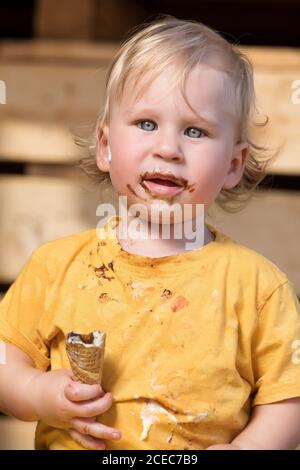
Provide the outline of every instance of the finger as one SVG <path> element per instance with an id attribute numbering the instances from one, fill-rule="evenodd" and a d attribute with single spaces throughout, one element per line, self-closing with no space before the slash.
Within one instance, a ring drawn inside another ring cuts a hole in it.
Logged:
<path id="1" fill-rule="evenodd" d="M 83 384 L 76 382 L 71 381 L 65 388 L 65 396 L 68 400 L 73 401 L 83 401 L 98 398 L 104 395 L 101 386 L 98 384 L 93 385 Z"/>
<path id="2" fill-rule="evenodd" d="M 73 416 L 85 418 L 97 416 L 104 413 L 110 409 L 112 405 L 112 397 L 111 393 L 107 393 L 102 397 L 91 401 L 74 404 L 70 410 L 70 411 Z"/>
<path id="3" fill-rule="evenodd" d="M 75 442 L 76 442 L 82 446 L 90 450 L 103 450 L 106 448 L 105 444 L 102 440 L 94 438 L 94 437 L 86 435 L 84 435 L 73 429 L 69 429 L 69 433 Z"/>
<path id="4" fill-rule="evenodd" d="M 71 421 L 72 430 L 73 429 L 84 435 L 89 435 L 99 439 L 113 440 L 117 440 L 121 439 L 121 432 L 117 429 L 106 426 L 93 420 L 87 419 L 73 418 Z"/>

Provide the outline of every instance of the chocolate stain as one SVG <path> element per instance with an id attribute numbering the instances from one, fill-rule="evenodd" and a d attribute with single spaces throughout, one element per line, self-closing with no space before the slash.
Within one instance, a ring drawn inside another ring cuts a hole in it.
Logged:
<path id="1" fill-rule="evenodd" d="M 187 184 L 185 188 L 185 189 L 189 191 L 191 189 L 195 190 L 194 189 L 194 188 L 196 185 L 196 183 L 193 183 L 189 185 Z"/>
<path id="2" fill-rule="evenodd" d="M 109 263 L 108 264 L 109 270 L 110 268 L 113 272 L 114 270 L 113 261 L 112 261 Z"/>
<path id="3" fill-rule="evenodd" d="M 105 292 L 99 295 L 98 300 L 102 303 L 106 303 L 111 301 L 112 302 L 114 301 L 119 303 L 119 300 L 116 299 L 111 297 Z"/>
<path id="4" fill-rule="evenodd" d="M 162 293 L 161 297 L 163 297 L 167 299 L 171 298 L 173 294 L 172 293 L 169 289 L 164 289 L 163 293 Z"/>
<path id="5" fill-rule="evenodd" d="M 113 277 L 106 276 L 105 271 L 107 271 L 109 270 L 107 266 L 104 264 L 98 268 L 94 267 L 94 270 L 97 277 L 105 279 L 110 281 L 115 278 Z"/>
<path id="6" fill-rule="evenodd" d="M 106 244 L 106 242 L 102 241 L 101 241 L 97 243 L 97 248 L 96 252 L 97 250 L 97 255 L 99 254 L 100 248 L 101 246 L 105 246 Z"/>
<path id="7" fill-rule="evenodd" d="M 191 193 L 191 192 L 195 191 L 195 189 L 196 183 L 188 184 L 188 182 L 183 178 L 179 177 L 178 179 L 183 187 L 183 191 L 187 190 L 187 191 Z M 139 182 L 143 189 L 153 197 L 157 197 L 157 195 L 152 193 L 149 189 L 144 183 L 144 179 L 142 178 L 148 178 L 146 177 L 150 175 L 147 171 L 143 176 L 144 177 L 140 176 L 140 180 Z M 130 184 L 127 184 L 127 188 L 131 191 L 134 196 L 143 201 L 147 202 L 147 199 L 143 198 L 140 196 L 135 192 Z M 172 198 L 166 197 L 162 196 L 164 195 L 159 196 L 159 198 L 164 200 L 165 199 L 170 200 L 171 205 L 172 204 L 176 195 L 176 193 Z M 105 242 L 102 243 L 105 245 Z M 140 214 L 136 216 L 138 217 Z"/>
<path id="8" fill-rule="evenodd" d="M 186 191 L 193 192 L 195 189 L 196 183 L 188 184 L 187 180 L 183 178 L 179 177 L 178 179 L 182 185 L 183 189 L 183 191 L 188 190 Z M 139 182 L 146 192 L 150 194 L 153 197 L 157 197 L 157 195 L 152 193 L 146 186 L 144 183 L 144 179 L 151 175 L 147 172 L 142 176 L 140 176 L 140 180 Z M 170 197 L 159 196 L 160 199 L 165 199 L 170 200 L 171 205 L 172 204 L 174 199 L 177 195 L 175 194 L 173 197 L 169 198 Z"/>
<path id="9" fill-rule="evenodd" d="M 108 295 L 107 293 L 103 293 L 99 296 L 99 300 L 101 303 L 105 303 L 111 300 L 112 300 Z"/>
<path id="10" fill-rule="evenodd" d="M 187 181 L 184 178 L 180 177 L 178 177 L 176 178 L 179 183 L 179 185 L 183 186 L 185 189 L 187 185 Z M 145 179 L 149 179 L 153 174 L 154 173 L 145 172 L 140 178 L 143 182 Z"/>

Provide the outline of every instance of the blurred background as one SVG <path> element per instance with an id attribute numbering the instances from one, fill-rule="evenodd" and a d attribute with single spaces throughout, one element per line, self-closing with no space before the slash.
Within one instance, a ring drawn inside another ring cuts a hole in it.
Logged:
<path id="1" fill-rule="evenodd" d="M 74 134 L 85 136 L 93 128 L 97 115 L 103 104 L 106 71 L 119 46 L 130 29 L 142 22 L 152 20 L 158 13 L 169 14 L 182 18 L 198 20 L 217 30 L 227 39 L 234 42 L 248 55 L 254 66 L 258 109 L 270 118 L 268 126 L 254 135 L 259 142 L 274 150 L 280 149 L 277 158 L 261 186 L 260 193 L 241 213 L 229 215 L 216 209 L 211 223 L 241 243 L 245 244 L 266 256 L 287 274 L 300 297 L 300 251 L 299 247 L 300 219 L 300 0 L 152 0 L 147 2 L 139 0 L 2 0 L 0 4 L 0 300 L 14 280 L 30 254 L 44 242 L 97 226 L 96 207 L 104 198 L 99 188 L 92 185 L 76 166 L 82 152 L 73 142 Z M 24 423 L 0 414 L 0 449 L 32 449 L 35 423 Z"/>

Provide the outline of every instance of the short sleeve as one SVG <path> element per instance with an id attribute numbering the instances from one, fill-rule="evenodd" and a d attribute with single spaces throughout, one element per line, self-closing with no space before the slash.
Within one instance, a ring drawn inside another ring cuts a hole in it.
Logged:
<path id="1" fill-rule="evenodd" d="M 254 395 L 252 405 L 266 404 L 300 396 L 300 310 L 299 303 L 292 285 L 289 281 L 287 281 L 278 287 L 266 301 L 259 313 L 258 323 L 252 342 L 252 367 L 254 375 L 255 385 Z"/>
<path id="2" fill-rule="evenodd" d="M 49 349 L 46 343 L 43 339 L 40 326 L 44 310 L 45 295 L 48 281 L 47 265 L 34 252 L 22 269 L 16 280 L 11 286 L 0 304 L 0 339 L 13 344 L 18 347 L 30 356 L 34 362 L 37 368 L 44 370 L 48 369 L 50 363 L 49 356 Z"/>

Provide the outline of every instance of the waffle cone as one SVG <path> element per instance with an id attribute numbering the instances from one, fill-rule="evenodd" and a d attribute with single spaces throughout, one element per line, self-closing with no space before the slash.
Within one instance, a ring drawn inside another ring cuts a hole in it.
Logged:
<path id="1" fill-rule="evenodd" d="M 72 343 L 66 342 L 66 349 L 70 364 L 74 375 L 77 380 L 82 383 L 89 384 L 101 384 L 103 370 L 104 354 L 104 348 L 105 344 L 101 347 L 95 346 L 91 346 L 87 347 L 83 344 L 77 343 Z"/>

